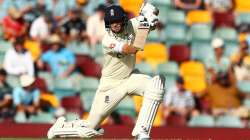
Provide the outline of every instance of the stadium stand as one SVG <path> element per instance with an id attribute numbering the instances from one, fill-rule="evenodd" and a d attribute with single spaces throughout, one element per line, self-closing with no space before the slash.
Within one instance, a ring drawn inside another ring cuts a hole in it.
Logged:
<path id="1" fill-rule="evenodd" d="M 183 62 L 180 66 L 180 75 L 182 75 L 184 79 L 186 88 L 194 93 L 198 94 L 206 89 L 207 83 L 206 85 L 206 80 L 205 69 L 202 63 L 201 63 L 197 61 L 186 61 L 188 62 Z"/>
<path id="2" fill-rule="evenodd" d="M 186 61 L 190 59 L 190 50 L 189 46 L 188 46 L 185 44 L 173 44 L 175 45 L 171 45 L 169 49 L 169 54 L 170 54 L 169 58 L 172 62 L 173 61 L 180 63 Z"/>

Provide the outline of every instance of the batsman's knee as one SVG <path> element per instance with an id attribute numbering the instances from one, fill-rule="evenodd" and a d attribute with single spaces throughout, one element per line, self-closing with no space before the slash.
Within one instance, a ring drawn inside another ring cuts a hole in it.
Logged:
<path id="1" fill-rule="evenodd" d="M 165 91 L 165 77 L 161 75 L 156 75 L 158 76 L 154 76 L 151 80 L 147 86 L 145 94 L 145 98 L 146 98 L 158 101 L 162 101 L 163 99 L 163 98 Z"/>

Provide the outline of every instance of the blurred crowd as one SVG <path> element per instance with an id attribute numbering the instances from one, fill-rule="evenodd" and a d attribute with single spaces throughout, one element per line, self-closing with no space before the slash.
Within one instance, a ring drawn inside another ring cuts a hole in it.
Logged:
<path id="1" fill-rule="evenodd" d="M 155 70 L 159 73 L 165 74 L 167 79 L 166 87 L 166 94 L 163 103 L 163 120 L 166 125 L 180 126 L 231 127 L 249 127 L 249 79 L 248 75 L 250 71 L 249 67 L 250 59 L 249 55 L 250 51 L 249 21 L 245 20 L 250 11 L 245 7 L 249 7 L 249 2 L 238 0 L 175 0 L 171 1 L 159 2 L 157 4 L 166 6 L 160 6 L 160 11 L 166 11 L 166 14 L 162 14 L 162 25 L 158 27 L 157 32 L 151 39 L 153 40 L 158 37 L 160 42 L 167 46 L 168 62 L 158 63 L 145 59 L 151 66 L 157 64 Z M 146 52 L 139 57 L 150 57 Z M 148 51 L 153 50 L 149 44 Z M 151 44 L 152 46 L 157 44 Z"/>
<path id="2" fill-rule="evenodd" d="M 101 73 L 101 68 L 103 61 L 103 56 L 101 42 L 105 29 L 103 20 L 105 7 L 114 4 L 120 4 L 127 12 L 130 18 L 137 16 L 142 0 L 129 1 L 125 0 L 29 0 L 0 0 L 0 112 L 0 120 L 14 121 L 18 123 L 52 123 L 57 116 L 65 115 L 67 119 L 86 118 L 96 91 Z M 233 127 L 249 127 L 250 91 L 250 38 L 249 34 L 250 24 L 250 3 L 245 0 L 168 0 L 156 1 L 152 0 L 153 4 L 160 8 L 160 22 L 155 30 L 150 33 L 144 52 L 138 52 L 136 68 L 149 75 L 162 74 L 166 76 L 166 94 L 156 117 L 155 126 L 201 126 L 212 127 L 216 126 Z M 142 101 L 140 97 L 128 97 L 121 103 L 104 123 L 109 124 L 134 124 Z"/>
<path id="3" fill-rule="evenodd" d="M 0 36 L 1 56 L 1 87 L 0 118 L 13 120 L 16 122 L 35 122 L 35 120 L 49 122 L 53 122 L 54 118 L 61 115 L 65 115 L 66 111 L 61 104 L 62 98 L 68 96 L 75 96 L 80 97 L 82 90 L 82 84 L 86 87 L 91 86 L 91 83 L 88 83 L 88 79 L 97 82 L 101 75 L 102 53 L 102 49 L 100 43 L 105 32 L 104 22 L 103 20 L 105 7 L 115 2 L 108 0 L 99 2 L 84 0 L 37 0 L 0 0 L 1 9 L 0 14 L 0 26 L 1 32 Z M 93 97 L 98 84 L 95 84 L 90 96 Z M 70 100 L 69 104 L 75 103 Z M 44 115 L 49 118 L 44 119 Z"/>

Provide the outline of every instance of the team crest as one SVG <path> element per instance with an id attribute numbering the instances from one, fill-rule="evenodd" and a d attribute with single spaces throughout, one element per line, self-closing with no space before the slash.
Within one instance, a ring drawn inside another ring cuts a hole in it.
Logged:
<path id="1" fill-rule="evenodd" d="M 110 100 L 109 96 L 105 96 L 105 100 L 104 101 L 105 103 L 109 103 L 110 101 Z"/>
<path id="2" fill-rule="evenodd" d="M 110 11 L 110 15 L 113 16 L 114 16 L 114 10 L 112 8 Z"/>

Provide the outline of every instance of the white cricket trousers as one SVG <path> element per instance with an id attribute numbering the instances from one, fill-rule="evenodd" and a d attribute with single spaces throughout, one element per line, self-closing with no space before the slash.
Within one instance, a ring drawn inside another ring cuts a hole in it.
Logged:
<path id="1" fill-rule="evenodd" d="M 103 90 L 99 88 L 96 93 L 95 97 L 93 101 L 89 116 L 87 120 L 89 124 L 89 127 L 92 128 L 96 129 L 101 123 L 113 110 L 118 104 L 118 103 L 128 95 L 137 95 L 142 96 L 146 93 L 147 85 L 150 84 L 152 77 L 142 74 L 132 74 L 129 78 L 125 80 L 117 86 L 111 89 L 105 90 Z M 142 106 L 140 113 L 138 119 L 136 126 L 137 127 L 144 127 L 143 129 L 147 132 L 145 133 L 150 133 L 151 127 L 153 123 L 158 107 L 160 103 L 159 102 L 155 102 L 144 98 Z M 144 124 L 138 124 L 139 118 L 141 118 L 139 123 L 146 123 L 147 128 L 145 128 L 144 126 L 140 126 Z M 146 117 L 144 121 L 143 116 Z M 143 107 L 144 105 L 144 110 L 142 109 Z M 145 112 L 141 113 L 143 110 Z M 99 87 L 101 86 L 100 84 Z"/>

